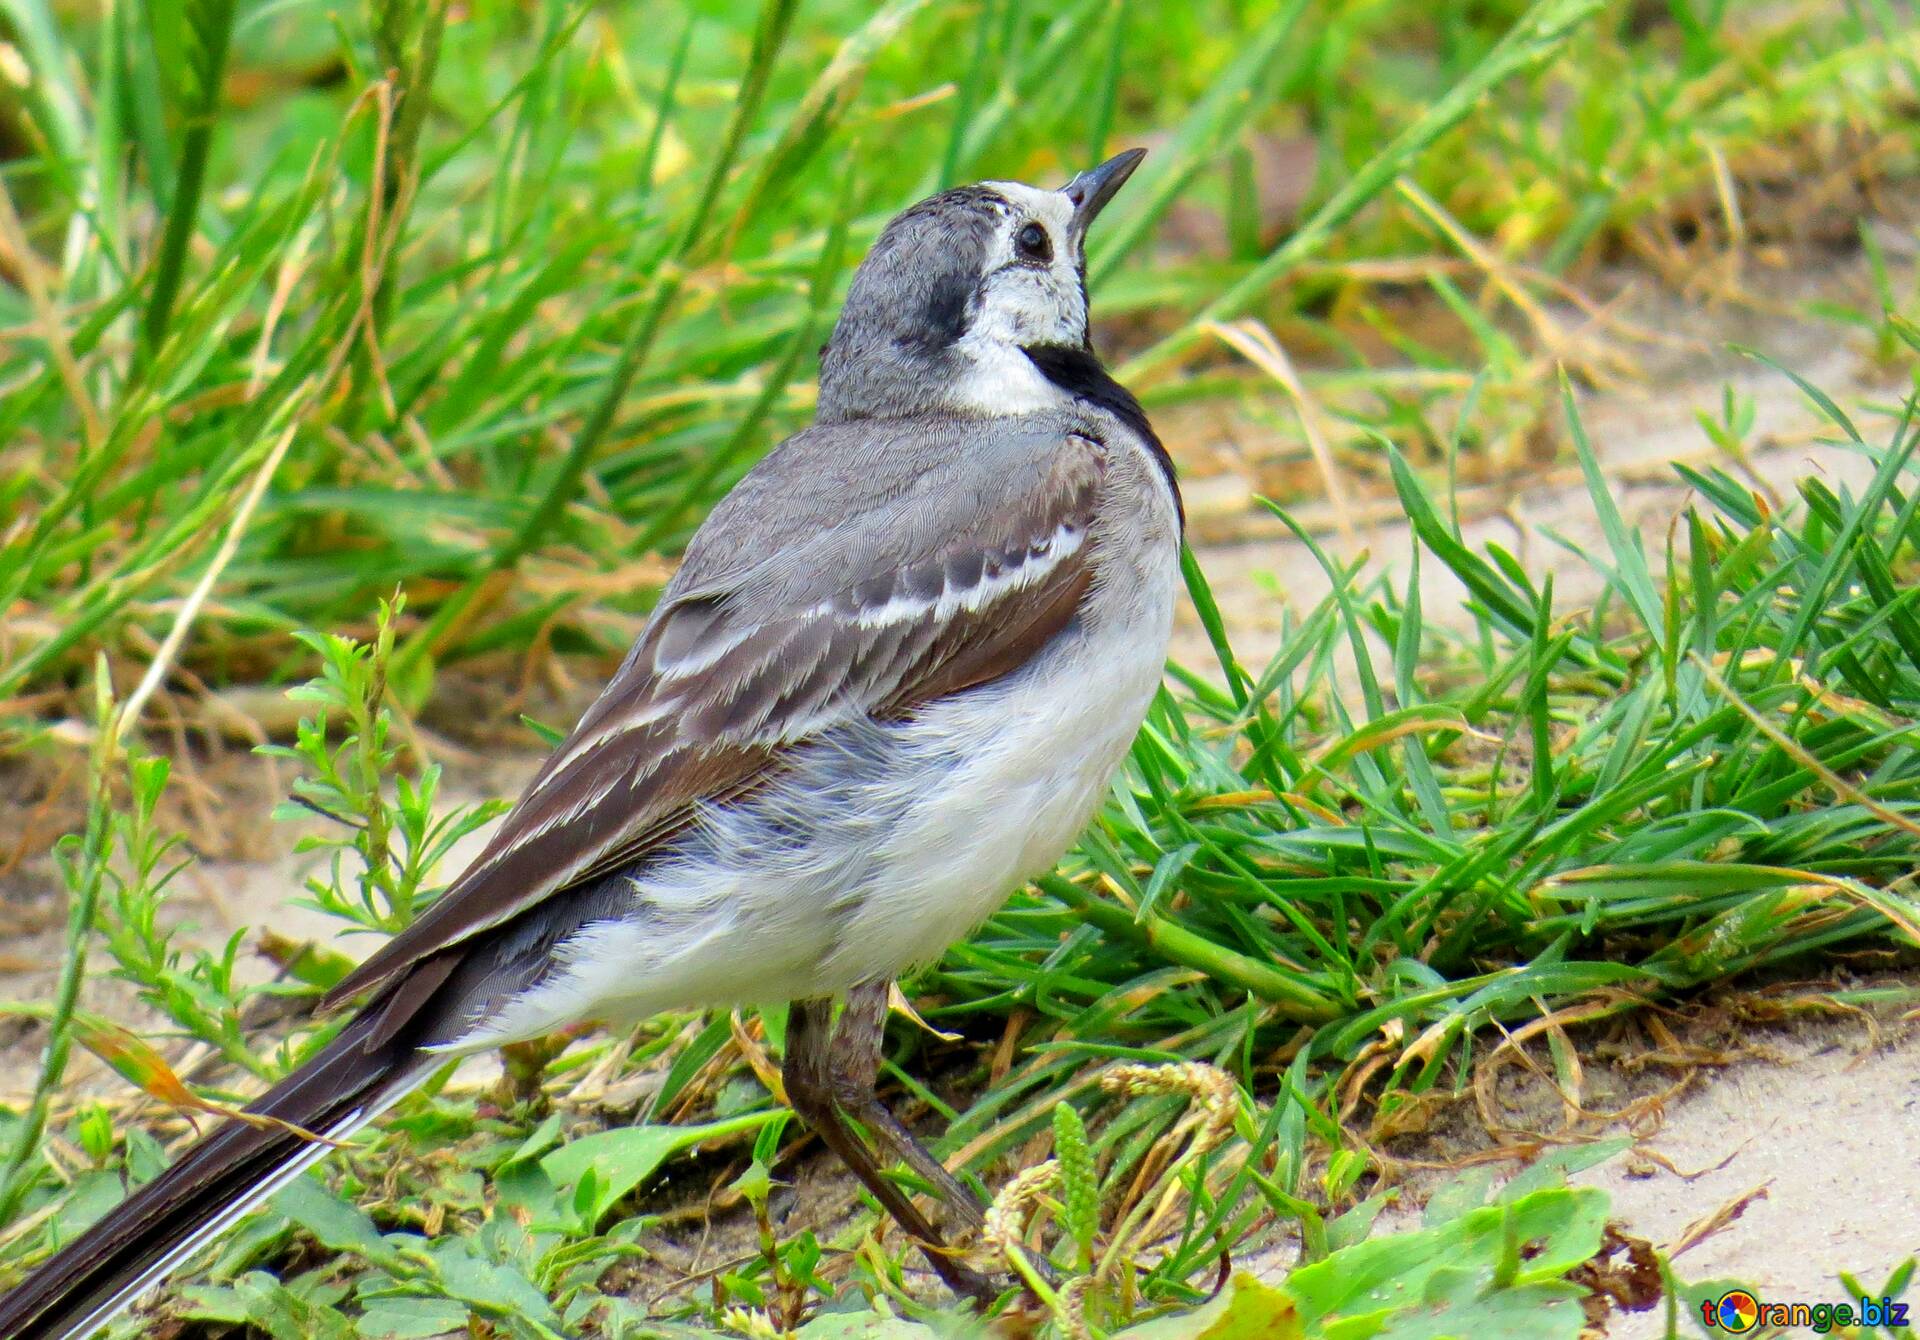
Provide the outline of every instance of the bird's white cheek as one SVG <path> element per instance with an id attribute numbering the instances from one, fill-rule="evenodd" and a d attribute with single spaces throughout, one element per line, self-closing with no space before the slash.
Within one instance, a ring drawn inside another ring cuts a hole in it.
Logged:
<path id="1" fill-rule="evenodd" d="M 1011 346 L 1079 342 L 1084 333 L 1086 321 L 1084 300 L 1075 277 L 1050 271 L 1005 270 L 991 283 L 970 334 L 982 340 L 1003 342 Z"/>
<path id="2" fill-rule="evenodd" d="M 1088 320 L 1084 290 L 1076 273 L 1070 272 L 1063 274 L 1055 272 L 1052 277 L 1057 298 L 1056 310 L 1060 313 L 1061 328 L 1058 334 L 1058 343 L 1078 344 L 1083 342 L 1087 334 Z"/>

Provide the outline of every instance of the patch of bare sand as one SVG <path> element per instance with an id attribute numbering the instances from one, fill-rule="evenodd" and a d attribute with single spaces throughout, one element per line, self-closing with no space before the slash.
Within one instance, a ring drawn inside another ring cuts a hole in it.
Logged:
<path id="1" fill-rule="evenodd" d="M 1690 1040 L 1666 1054 L 1726 1062 L 1697 1068 L 1642 1063 L 1644 1050 L 1619 1047 L 1620 1027 L 1575 1038 L 1585 1066 L 1583 1107 L 1625 1111 L 1618 1123 L 1582 1123 L 1579 1137 L 1636 1136 L 1633 1148 L 1569 1179 L 1606 1190 L 1620 1231 L 1671 1252 L 1693 1237 L 1673 1261 L 1681 1281 L 1738 1280 L 1771 1301 L 1838 1301 L 1843 1270 L 1874 1288 L 1905 1259 L 1920 1253 L 1920 1028 L 1896 1018 L 1874 1030 L 1861 1018 L 1812 1013 L 1760 1025 L 1709 1009 L 1715 1020 L 1712 1040 Z M 1463 1103 L 1424 1134 L 1391 1140 L 1387 1149 L 1411 1168 L 1373 1230 L 1378 1235 L 1415 1227 L 1431 1194 L 1457 1176 L 1472 1175 L 1497 1148 L 1477 1114 Z M 1533 1145 L 1524 1132 L 1535 1129 L 1551 1143 L 1566 1139 L 1559 1096 L 1544 1082 L 1545 1064 L 1537 1072 L 1516 1066 L 1503 1072 L 1493 1095 L 1506 1144 Z M 1665 1333 L 1664 1308 L 1609 1316 L 1605 1333 L 1620 1340 L 1647 1340 Z M 1289 1235 L 1241 1262 L 1266 1278 L 1281 1279 L 1298 1259 L 1298 1243 Z M 1920 996 L 1920 972 L 1909 970 L 1874 983 Z M 1723 1226 L 1702 1236 L 1698 1230 L 1736 1206 Z M 1524 1164 L 1517 1159 L 1494 1165 L 1517 1173 Z"/>
<path id="2" fill-rule="evenodd" d="M 1877 1047 L 1866 1045 L 1858 1030 L 1813 1023 L 1776 1042 L 1784 1063 L 1741 1062 L 1693 1089 L 1668 1109 L 1665 1124 L 1645 1145 L 1691 1179 L 1626 1155 L 1578 1175 L 1574 1182 L 1605 1188 L 1626 1231 L 1664 1246 L 1678 1243 L 1690 1225 L 1758 1187 L 1765 1190 L 1729 1224 L 1679 1255 L 1674 1266 L 1683 1280 L 1739 1279 L 1770 1301 L 1837 1301 L 1845 1296 L 1837 1274 L 1846 1270 L 1870 1288 L 1879 1285 L 1896 1265 L 1920 1252 L 1920 1039 L 1911 1030 Z M 1608 1333 L 1629 1340 L 1664 1334 L 1664 1316 L 1656 1311 L 1616 1318 Z"/>

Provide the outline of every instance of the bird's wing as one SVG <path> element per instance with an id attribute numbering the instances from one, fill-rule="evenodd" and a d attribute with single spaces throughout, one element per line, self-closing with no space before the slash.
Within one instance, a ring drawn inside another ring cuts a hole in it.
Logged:
<path id="1" fill-rule="evenodd" d="M 697 802 L 727 799 L 753 786 L 795 745 L 861 716 L 886 717 L 998 677 L 1019 667 L 1070 620 L 1091 580 L 1088 532 L 1107 456 L 1096 439 L 1052 425 L 989 434 L 958 424 L 918 425 L 904 441 L 886 441 L 874 424 L 817 428 L 790 440 L 737 486 L 696 536 L 680 573 L 614 678 L 545 764 L 474 863 L 428 910 L 341 981 L 327 997 L 335 1004 L 576 884 L 635 861 L 690 819 Z"/>

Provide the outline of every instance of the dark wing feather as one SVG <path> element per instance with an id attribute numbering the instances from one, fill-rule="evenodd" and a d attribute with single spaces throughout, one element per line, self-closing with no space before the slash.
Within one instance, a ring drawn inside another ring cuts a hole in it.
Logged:
<path id="1" fill-rule="evenodd" d="M 823 462 L 768 459 L 770 483 L 749 477 L 696 538 L 687 563 L 615 677 L 547 762 L 473 864 L 426 912 L 346 977 L 327 997 L 335 1004 L 574 885 L 636 860 L 689 820 L 697 803 L 730 798 L 755 784 L 795 744 L 864 714 L 885 718 L 1016 670 L 1072 618 L 1091 579 L 1088 532 L 1106 456 L 1097 441 L 1057 430 L 995 443 L 1006 459 L 975 460 L 956 472 L 951 460 L 889 459 L 892 475 L 845 485 L 882 501 L 865 513 L 782 540 L 781 530 L 808 526 L 820 500 L 780 495 L 782 474 L 818 482 Z M 960 443 L 920 443 L 924 453 L 966 448 Z"/>

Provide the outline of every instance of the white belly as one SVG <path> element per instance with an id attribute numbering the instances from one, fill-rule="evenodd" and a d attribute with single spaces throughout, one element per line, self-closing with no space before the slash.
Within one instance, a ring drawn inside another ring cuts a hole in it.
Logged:
<path id="1" fill-rule="evenodd" d="M 967 695 L 921 717 L 912 728 L 932 740 L 963 741 L 962 765 L 941 777 L 884 845 L 885 870 L 823 965 L 825 981 L 836 991 L 931 960 L 989 916 L 1017 886 L 1052 867 L 1085 828 L 1133 739 L 1159 681 L 1164 661 L 1160 643 L 1127 648 L 1117 638 L 1082 648 L 1076 664 L 1039 664 L 988 691 Z"/>

